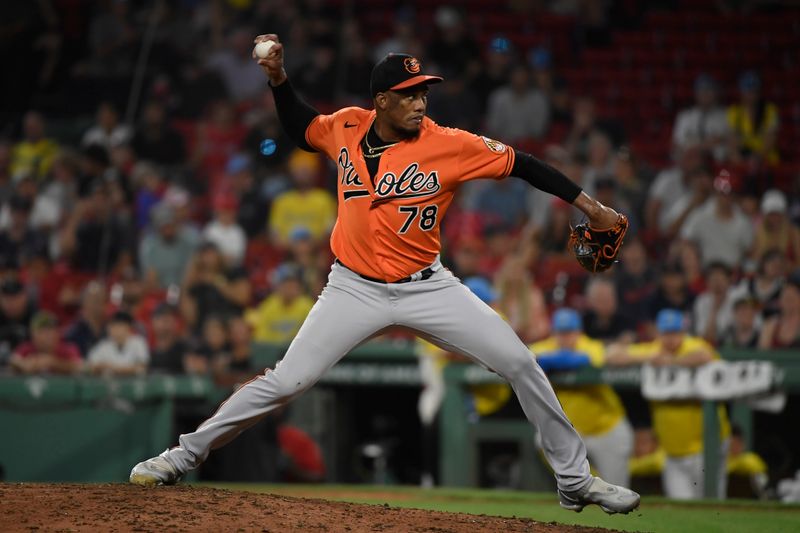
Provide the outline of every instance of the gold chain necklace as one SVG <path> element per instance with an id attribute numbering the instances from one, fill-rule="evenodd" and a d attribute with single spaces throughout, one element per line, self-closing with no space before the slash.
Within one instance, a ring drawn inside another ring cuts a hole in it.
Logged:
<path id="1" fill-rule="evenodd" d="M 373 147 L 369 144 L 368 139 L 369 133 L 372 129 L 374 125 L 374 119 L 364 138 L 364 142 L 369 152 L 363 154 L 365 158 L 375 158 L 380 157 L 385 150 L 399 143 L 399 141 L 381 146 L 377 147 Z"/>

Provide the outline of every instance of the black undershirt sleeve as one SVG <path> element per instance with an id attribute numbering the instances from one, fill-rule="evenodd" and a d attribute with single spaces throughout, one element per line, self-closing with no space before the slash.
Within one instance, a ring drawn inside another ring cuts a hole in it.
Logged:
<path id="1" fill-rule="evenodd" d="M 276 87 L 269 84 L 272 89 L 278 117 L 287 135 L 303 150 L 313 152 L 318 151 L 309 145 L 305 136 L 306 131 L 312 120 L 321 113 L 301 99 L 288 79 Z"/>
<path id="2" fill-rule="evenodd" d="M 527 153 L 515 150 L 515 162 L 509 175 L 522 179 L 538 189 L 556 196 L 571 204 L 582 193 L 582 188 L 576 184 L 559 171 L 546 163 Z"/>

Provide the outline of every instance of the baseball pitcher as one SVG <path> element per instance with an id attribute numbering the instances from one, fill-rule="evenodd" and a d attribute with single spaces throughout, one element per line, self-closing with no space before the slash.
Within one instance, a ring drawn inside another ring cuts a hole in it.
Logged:
<path id="1" fill-rule="evenodd" d="M 377 332 L 389 326 L 404 326 L 447 351 L 461 354 L 501 375 L 511 385 L 526 415 L 542 435 L 544 452 L 555 473 L 561 506 L 576 512 L 593 503 L 610 513 L 628 513 L 639 505 L 639 494 L 591 476 L 584 444 L 564 413 L 547 378 L 511 327 L 446 269 L 439 260 L 441 221 L 460 184 L 479 178 L 503 179 L 511 174 L 570 203 L 585 213 L 590 223 L 583 235 L 593 244 L 605 227 L 619 229 L 625 218 L 587 195 L 564 175 L 535 158 L 496 141 L 461 130 L 442 127 L 426 117 L 428 87 L 443 78 L 425 74 L 419 60 L 404 54 L 390 54 L 374 67 L 370 81 L 374 110 L 349 107 L 324 116 L 297 96 L 283 68 L 284 49 L 275 33 L 256 37 L 256 43 L 274 41 L 265 58 L 257 60 L 268 76 L 280 121 L 289 136 L 303 149 L 322 152 L 338 164 L 338 214 L 330 245 L 336 257 L 326 285 L 282 361 L 232 394 L 195 432 L 179 436 L 179 445 L 133 467 L 129 481 L 140 484 L 171 484 L 204 461 L 211 450 L 221 446 L 309 388 L 344 355 Z M 605 261 L 612 260 L 609 246 L 602 247 Z"/>

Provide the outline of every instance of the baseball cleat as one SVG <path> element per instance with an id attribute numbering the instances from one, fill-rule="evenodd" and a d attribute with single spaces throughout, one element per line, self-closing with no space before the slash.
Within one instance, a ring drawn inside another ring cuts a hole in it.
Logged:
<path id="1" fill-rule="evenodd" d="M 173 466 L 167 460 L 160 456 L 157 456 L 137 464 L 132 470 L 129 479 L 130 483 L 147 486 L 162 485 L 171 485 L 176 483 L 181 477 Z"/>
<path id="2" fill-rule="evenodd" d="M 586 505 L 595 504 L 608 514 L 622 513 L 626 514 L 636 509 L 640 502 L 640 495 L 632 490 L 605 482 L 600 477 L 593 477 L 592 481 L 583 489 L 573 492 L 558 491 L 561 508 L 577 512 L 581 512 Z"/>

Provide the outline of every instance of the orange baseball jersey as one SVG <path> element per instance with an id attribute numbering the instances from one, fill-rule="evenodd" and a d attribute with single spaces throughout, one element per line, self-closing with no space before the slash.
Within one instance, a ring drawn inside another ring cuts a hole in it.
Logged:
<path id="1" fill-rule="evenodd" d="M 427 117 L 423 119 L 419 136 L 392 146 L 383 152 L 373 184 L 362 156 L 361 142 L 375 118 L 375 112 L 350 106 L 329 115 L 319 115 L 309 125 L 305 134 L 307 143 L 338 163 L 338 217 L 331 236 L 331 249 L 340 261 L 360 274 L 392 282 L 404 278 L 430 265 L 440 251 L 440 223 L 459 185 L 469 180 L 483 178 L 501 179 L 508 176 L 514 164 L 515 154 L 513 149 L 497 141 L 461 130 L 439 126 Z"/>

